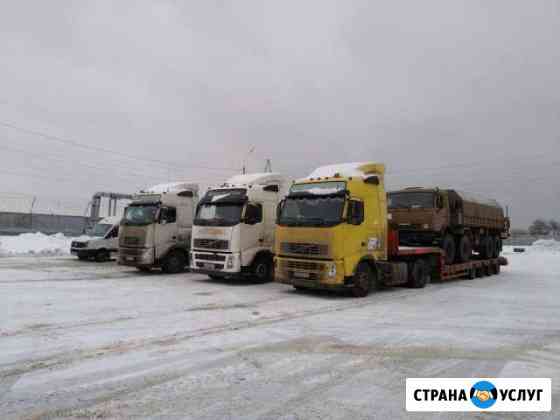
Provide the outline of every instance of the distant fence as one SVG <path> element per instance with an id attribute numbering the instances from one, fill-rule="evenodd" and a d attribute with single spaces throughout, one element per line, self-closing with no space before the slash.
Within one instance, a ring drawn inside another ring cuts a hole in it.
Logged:
<path id="1" fill-rule="evenodd" d="M 23 233 L 39 232 L 47 234 L 63 233 L 68 236 L 77 236 L 83 234 L 85 230 L 89 225 L 89 218 L 82 216 L 61 215 L 53 214 L 37 214 L 14 212 L 0 212 L 0 235 L 17 235 Z"/>

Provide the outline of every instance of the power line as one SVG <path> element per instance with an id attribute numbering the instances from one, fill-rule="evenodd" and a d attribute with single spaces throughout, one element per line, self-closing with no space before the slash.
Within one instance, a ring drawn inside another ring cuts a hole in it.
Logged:
<path id="1" fill-rule="evenodd" d="M 143 157 L 105 148 L 94 146 L 84 144 L 72 139 L 64 138 L 39 131 L 33 130 L 18 126 L 14 124 L 0 121 L 0 126 L 1 126 L 25 133 L 31 135 L 41 137 L 47 141 L 56 142 L 74 147 L 97 152 L 108 153 L 135 160 L 154 163 L 174 168 L 183 169 L 186 167 L 209 170 L 222 171 L 237 171 L 237 168 L 213 167 L 188 164 L 183 165 L 178 163 Z"/>

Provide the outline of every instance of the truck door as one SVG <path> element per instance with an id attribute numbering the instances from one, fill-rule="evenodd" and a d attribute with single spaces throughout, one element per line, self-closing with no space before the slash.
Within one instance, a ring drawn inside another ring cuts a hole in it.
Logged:
<path id="1" fill-rule="evenodd" d="M 264 235 L 263 210 L 262 204 L 258 203 L 248 203 L 245 208 L 242 223 L 240 227 L 241 238 L 240 239 L 241 247 L 242 265 L 249 266 L 252 262 L 256 253 L 263 247 L 265 239 Z"/>
<path id="2" fill-rule="evenodd" d="M 159 213 L 158 222 L 155 227 L 155 235 L 156 257 L 158 259 L 164 256 L 172 246 L 174 246 L 178 241 L 178 233 L 176 208 L 172 207 L 161 207 Z"/>

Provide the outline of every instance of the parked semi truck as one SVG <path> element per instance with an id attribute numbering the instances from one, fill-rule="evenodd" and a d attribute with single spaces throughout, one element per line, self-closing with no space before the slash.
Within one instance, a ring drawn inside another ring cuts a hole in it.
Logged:
<path id="1" fill-rule="evenodd" d="M 420 245 L 441 247 L 445 252 L 447 264 L 470 261 L 474 249 L 483 258 L 497 258 L 502 250 L 502 239 L 509 237 L 509 220 L 505 215 L 503 209 L 497 201 L 452 189 L 426 188 L 411 187 L 388 193 L 388 204 L 392 225 L 398 229 L 400 244 L 411 246 Z"/>
<path id="2" fill-rule="evenodd" d="M 272 251 L 274 239 L 276 209 L 280 199 L 285 193 L 286 179 L 278 173 L 256 173 L 233 176 L 218 188 L 210 189 L 199 202 L 193 227 L 191 261 L 191 272 L 206 274 L 212 278 L 225 277 L 230 278 L 251 277 L 260 282 L 272 281 L 273 255 Z"/>
<path id="3" fill-rule="evenodd" d="M 398 230 L 389 228 L 387 201 L 384 183 L 384 165 L 372 163 L 355 163 L 328 166 L 319 168 L 308 177 L 293 184 L 287 196 L 279 205 L 275 238 L 275 280 L 299 288 L 314 288 L 340 290 L 349 290 L 356 296 L 364 296 L 381 285 L 407 285 L 411 287 L 423 287 L 431 279 L 444 279 L 488 275 L 497 273 L 506 260 L 497 258 L 479 259 L 460 264 L 449 265 L 445 263 L 445 252 L 439 247 L 399 247 Z"/>
<path id="4" fill-rule="evenodd" d="M 159 266 L 165 273 L 176 273 L 182 271 L 188 266 L 191 234 L 194 212 L 198 199 L 198 188 L 197 184 L 181 183 L 169 183 L 155 186 L 139 193 L 134 196 L 132 201 L 125 211 L 121 224 L 121 231 L 119 237 L 119 264 L 136 267 L 142 271 L 148 271 Z"/>
<path id="5" fill-rule="evenodd" d="M 118 243 L 120 216 L 112 216 L 101 219 L 88 233 L 89 239 L 83 240 L 76 240 L 71 242 L 71 254 L 76 256 L 81 260 L 93 259 L 98 262 L 104 262 L 110 260 L 111 255 L 118 252 Z"/>

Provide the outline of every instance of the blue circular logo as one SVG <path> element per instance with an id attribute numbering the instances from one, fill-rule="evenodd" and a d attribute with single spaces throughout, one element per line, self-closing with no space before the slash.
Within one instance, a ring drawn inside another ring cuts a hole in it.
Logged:
<path id="1" fill-rule="evenodd" d="M 482 409 L 486 409 L 492 406 L 496 401 L 498 396 L 498 392 L 495 386 L 491 383 L 487 381 L 479 381 L 472 386 L 470 392 L 470 398 L 472 403 L 477 407 Z"/>

